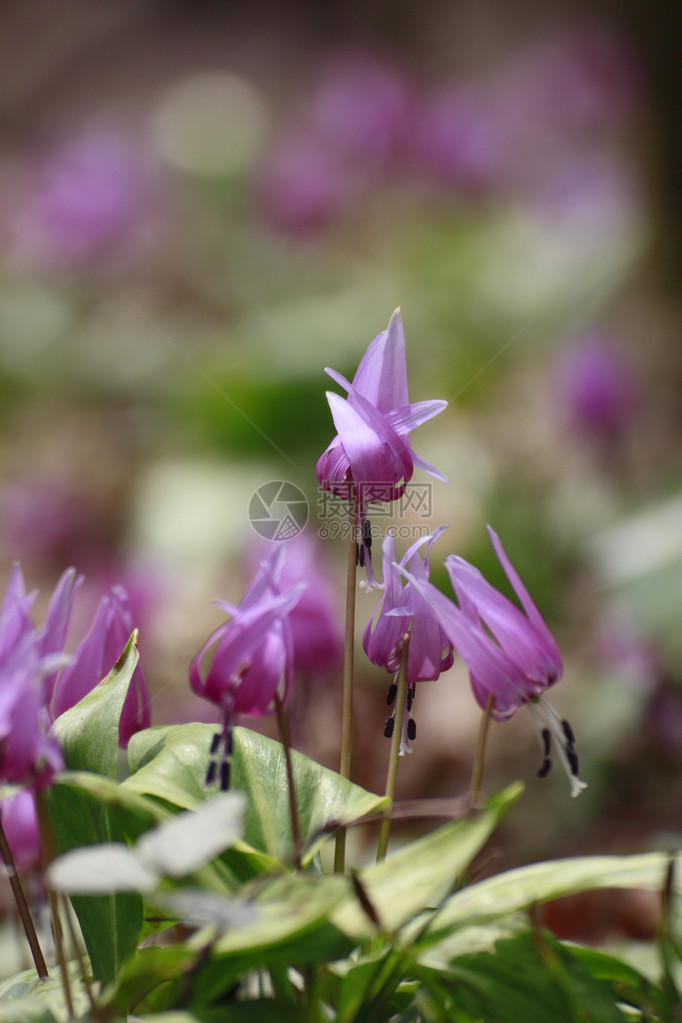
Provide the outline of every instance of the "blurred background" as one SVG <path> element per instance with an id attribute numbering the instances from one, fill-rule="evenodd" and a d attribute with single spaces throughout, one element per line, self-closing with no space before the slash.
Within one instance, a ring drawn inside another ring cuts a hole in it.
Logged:
<path id="1" fill-rule="evenodd" d="M 87 576 L 70 642 L 78 643 L 108 585 L 122 581 L 133 601 L 156 724 L 215 717 L 189 693 L 187 664 L 222 616 L 212 599 L 239 600 L 262 551 L 247 514 L 252 493 L 269 480 L 289 480 L 305 492 L 311 508 L 306 550 L 293 558 L 320 584 L 317 630 L 326 640 L 299 677 L 290 708 L 297 747 L 336 768 L 338 753 L 338 631 L 320 611 L 328 605 L 341 624 L 346 553 L 343 541 L 318 540 L 316 461 L 333 436 L 324 366 L 352 375 L 363 352 L 399 304 L 404 316 L 411 401 L 447 398 L 448 410 L 412 436 L 415 449 L 449 476 L 450 485 L 434 483 L 428 529 L 450 523 L 433 551 L 433 578 L 447 588 L 441 560 L 453 551 L 473 561 L 495 585 L 506 585 L 484 534 L 492 522 L 559 641 L 567 667 L 553 701 L 574 725 L 587 792 L 574 802 L 559 771 L 539 781 L 541 756 L 528 714 L 492 729 L 484 786 L 488 792 L 520 776 L 528 791 L 497 839 L 491 870 L 554 855 L 664 848 L 679 844 L 682 795 L 682 494 L 679 453 L 682 418 L 679 288 L 682 231 L 681 146 L 678 124 L 680 12 L 676 5 L 472 0 L 341 4 L 144 0 L 5 0 L 0 11 L 0 546 L 3 578 L 16 557 L 44 602 L 64 568 L 73 563 Z M 479 713 L 462 664 L 437 681 L 421 685 L 415 703 L 418 737 L 398 776 L 400 798 L 458 796 L 468 784 Z M 373 790 L 383 787 L 389 745 L 382 735 L 387 679 L 359 650 L 353 778 Z M 623 908 L 601 908 L 592 931 L 648 928 L 650 907 Z M 377 593 L 358 597 L 358 633 L 376 605 Z"/>

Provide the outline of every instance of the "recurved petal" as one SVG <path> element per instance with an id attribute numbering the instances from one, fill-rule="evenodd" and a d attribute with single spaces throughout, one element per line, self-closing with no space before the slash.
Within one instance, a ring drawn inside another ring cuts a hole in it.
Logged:
<path id="1" fill-rule="evenodd" d="M 443 400 L 427 400 L 400 407 L 395 408 L 385 413 L 387 419 L 392 427 L 400 434 L 407 433 L 433 418 L 447 407 L 448 402 Z"/>
<path id="2" fill-rule="evenodd" d="M 542 636 L 552 656 L 559 668 L 559 675 L 562 670 L 562 660 L 556 642 L 538 609 L 521 579 L 511 562 L 496 532 L 488 524 L 487 531 L 490 539 L 497 556 L 514 590 L 528 617 Z"/>
<path id="3" fill-rule="evenodd" d="M 382 413 L 408 404 L 408 394 L 404 331 L 401 312 L 399 308 L 392 314 L 387 330 L 380 333 L 369 345 L 359 365 L 353 380 L 353 387 Z"/>

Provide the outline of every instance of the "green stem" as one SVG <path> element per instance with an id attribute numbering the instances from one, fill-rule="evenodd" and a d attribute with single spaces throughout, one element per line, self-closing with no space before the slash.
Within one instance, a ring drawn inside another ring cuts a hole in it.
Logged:
<path id="1" fill-rule="evenodd" d="M 470 808 L 474 808 L 479 794 L 482 777 L 489 726 L 494 705 L 494 697 L 491 693 L 488 698 L 486 708 L 482 716 L 479 728 L 475 757 L 470 786 L 469 801 Z"/>
<path id="2" fill-rule="evenodd" d="M 31 916 L 26 898 L 5 833 L 0 819 L 0 854 L 6 866 L 8 878 L 10 883 L 20 917 L 38 975 L 43 980 L 48 978 L 48 971 Z"/>
<path id="3" fill-rule="evenodd" d="M 287 776 L 293 847 L 293 862 L 297 871 L 301 871 L 301 841 L 291 752 L 291 745 L 288 724 L 281 697 L 276 692 L 275 697 L 275 704 L 280 735 L 283 746 Z"/>
<path id="4" fill-rule="evenodd" d="M 350 779 L 352 731 L 354 656 L 354 639 L 355 607 L 358 546 L 357 503 L 354 495 L 350 502 L 350 520 L 351 532 L 348 553 L 343 678 L 341 746 L 339 774 L 346 779 Z M 339 828 L 336 836 L 334 866 L 335 872 L 345 872 L 345 856 L 346 828 Z"/>
<path id="5" fill-rule="evenodd" d="M 393 735 L 392 735 L 385 794 L 391 801 L 385 810 L 382 819 L 377 850 L 377 862 L 382 861 L 386 856 L 390 831 L 392 806 L 395 796 L 403 720 L 406 701 L 407 687 L 406 673 L 410 634 L 406 633 L 402 641 L 400 669 L 398 674 L 396 704 Z"/>

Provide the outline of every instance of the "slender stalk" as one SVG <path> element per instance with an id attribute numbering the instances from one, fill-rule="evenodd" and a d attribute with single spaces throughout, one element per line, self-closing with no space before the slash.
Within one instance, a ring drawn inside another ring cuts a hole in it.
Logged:
<path id="1" fill-rule="evenodd" d="M 85 955 L 82 949 L 72 916 L 72 908 L 66 895 L 62 895 L 61 900 L 69 934 L 79 964 L 81 979 L 87 993 L 93 1015 L 100 1017 L 101 1015 L 96 1004 L 90 980 L 85 964 Z"/>
<path id="2" fill-rule="evenodd" d="M 300 857 L 301 847 L 301 841 L 291 752 L 291 745 L 288 724 L 281 697 L 276 692 L 275 697 L 275 704 L 279 730 L 284 752 L 288 786 L 293 847 L 293 862 L 297 871 L 301 871 L 301 861 Z"/>
<path id="3" fill-rule="evenodd" d="M 394 728 L 392 737 L 387 775 L 385 794 L 392 801 L 384 811 L 381 824 L 377 852 L 377 862 L 383 861 L 386 855 L 390 831 L 392 807 L 395 795 L 403 721 L 406 701 L 407 687 L 406 673 L 409 644 L 409 633 L 406 633 L 402 640 L 401 659 L 398 675 Z"/>
<path id="4" fill-rule="evenodd" d="M 354 492 L 350 504 L 350 522 L 351 532 L 349 540 L 347 574 L 346 611 L 344 649 L 341 746 L 339 772 L 342 777 L 350 779 L 352 729 L 354 658 L 354 637 L 356 582 L 358 551 L 357 502 Z M 339 828 L 336 837 L 334 867 L 335 872 L 343 872 L 345 868 L 345 854 L 346 832 L 345 828 Z"/>
<path id="5" fill-rule="evenodd" d="M 470 785 L 469 802 L 470 809 L 475 806 L 480 789 L 483 771 L 488 732 L 494 703 L 494 697 L 491 693 L 488 698 L 487 705 L 480 722 L 475 756 Z"/>
<path id="6" fill-rule="evenodd" d="M 67 1009 L 70 1019 L 75 1018 L 73 1002 L 66 962 L 56 893 L 47 888 L 48 901 L 52 919 L 52 925 L 55 944 Z M 43 858 L 43 867 L 45 870 L 56 854 L 56 845 L 47 803 L 45 790 L 39 790 L 36 794 L 36 801 Z"/>
<path id="7" fill-rule="evenodd" d="M 4 830 L 0 820 L 0 854 L 6 866 L 8 877 L 21 921 L 38 975 L 42 979 L 48 979 L 48 971 L 31 916 L 26 898 Z"/>

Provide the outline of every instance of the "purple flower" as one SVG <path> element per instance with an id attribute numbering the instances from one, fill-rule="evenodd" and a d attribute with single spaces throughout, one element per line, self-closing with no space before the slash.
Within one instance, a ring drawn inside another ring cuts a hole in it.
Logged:
<path id="1" fill-rule="evenodd" d="M 122 653 L 133 630 L 133 624 L 127 593 L 122 586 L 113 586 L 109 594 L 102 599 L 95 620 L 89 633 L 77 649 L 70 664 L 64 669 L 57 683 L 54 700 L 54 710 L 57 717 L 74 706 L 108 674 Z M 119 744 L 125 748 L 134 733 L 149 727 L 151 714 L 148 689 L 141 666 L 139 663 L 134 672 L 124 704 L 119 725 Z"/>
<path id="2" fill-rule="evenodd" d="M 400 569 L 407 566 L 411 575 L 423 582 L 429 582 L 429 553 L 432 545 L 447 527 L 442 526 L 429 536 L 422 538 L 410 546 L 398 565 L 393 534 L 388 533 L 383 542 L 383 564 L 384 592 L 363 632 L 363 647 L 370 661 L 392 674 L 399 670 L 404 636 L 409 631 L 409 642 L 406 671 L 407 701 L 402 729 L 401 754 L 411 751 L 408 741 L 416 736 L 416 728 L 411 712 L 417 682 L 435 680 L 453 664 L 453 650 L 431 605 L 409 581 L 404 585 Z M 389 738 L 393 731 L 395 711 L 386 721 L 385 733 Z M 389 705 L 395 701 L 396 685 L 392 682 L 386 699 Z M 423 557 L 419 552 L 419 548 L 426 543 L 426 550 Z"/>
<path id="3" fill-rule="evenodd" d="M 215 735 L 210 754 L 215 758 L 223 747 L 220 762 L 220 785 L 223 790 L 229 788 L 229 758 L 231 754 L 231 730 L 234 717 L 241 714 L 257 718 L 274 712 L 275 698 L 283 682 L 282 700 L 286 699 L 292 679 L 293 655 L 289 615 L 298 602 L 306 585 L 302 583 L 278 592 L 277 574 L 281 551 L 276 549 L 269 558 L 263 561 L 249 589 L 237 607 L 219 600 L 218 605 L 231 615 L 230 619 L 212 633 L 192 662 L 190 669 L 190 685 L 195 693 L 217 705 L 221 709 L 222 730 Z M 218 766 L 217 759 L 211 759 L 205 781 L 209 785 L 215 777 Z M 209 667 L 205 672 L 203 665 L 212 650 L 213 656 Z"/>
<path id="4" fill-rule="evenodd" d="M 398 308 L 392 315 L 388 327 L 372 341 L 361 361 L 352 383 L 334 370 L 326 368 L 328 375 L 348 392 L 347 400 L 329 391 L 327 395 L 337 435 L 318 461 L 316 469 L 318 479 L 323 488 L 347 500 L 357 496 L 357 534 L 361 539 L 360 564 L 366 564 L 368 585 L 376 583 L 371 571 L 369 526 L 367 514 L 369 502 L 397 500 L 401 497 L 416 465 L 440 480 L 447 481 L 446 476 L 411 450 L 409 432 L 442 411 L 448 403 L 436 400 L 409 404 L 405 355 L 405 341 L 401 314 Z"/>
<path id="5" fill-rule="evenodd" d="M 49 785 L 55 772 L 61 768 L 63 761 L 57 741 L 48 733 L 51 721 L 48 708 L 56 675 L 65 662 L 63 644 L 75 594 L 80 583 L 73 568 L 62 575 L 52 597 L 43 629 L 39 631 L 34 625 L 30 614 L 37 592 L 27 594 L 21 568 L 16 562 L 12 568 L 0 615 L 0 778 L 13 783 L 42 786 Z"/>
<path id="6" fill-rule="evenodd" d="M 339 626 L 340 612 L 331 581 L 327 578 L 320 551 L 304 532 L 283 545 L 283 563 L 277 574 L 276 585 L 280 594 L 300 583 L 306 583 L 298 601 L 287 616 L 292 642 L 293 671 L 296 676 L 307 678 L 329 675 L 340 666 L 343 654 L 343 636 Z"/>
<path id="7" fill-rule="evenodd" d="M 4 799 L 0 805 L 0 815 L 4 831 L 17 869 L 22 872 L 38 868 L 41 861 L 41 846 L 38 819 L 34 793 L 31 789 L 25 789 L 12 796 Z"/>
<path id="8" fill-rule="evenodd" d="M 130 140 L 116 133 L 97 127 L 66 141 L 51 153 L 42 166 L 37 183 L 20 216 L 17 226 L 20 244 L 33 256 L 47 265 L 81 262 L 110 252 L 127 236 L 137 229 L 149 206 L 150 184 L 148 172 Z"/>
<path id="9" fill-rule="evenodd" d="M 487 582 L 476 568 L 460 557 L 449 556 L 445 563 L 458 603 L 458 607 L 431 584 L 405 572 L 406 576 L 429 603 L 438 617 L 444 633 L 468 666 L 474 697 L 484 710 L 492 697 L 492 716 L 499 721 L 509 720 L 520 706 L 528 705 L 539 733 L 543 755 L 540 776 L 546 775 L 551 767 L 550 751 L 553 738 L 560 759 L 570 780 L 572 796 L 578 795 L 585 785 L 578 777 L 578 761 L 572 729 L 565 719 L 561 719 L 547 699 L 544 691 L 559 680 L 563 671 L 563 664 L 556 642 L 492 528 L 488 527 L 488 533 L 498 558 L 522 606 L 521 610 Z"/>
<path id="10" fill-rule="evenodd" d="M 624 355 L 608 335 L 595 332 L 585 334 L 574 342 L 566 352 L 559 368 L 561 391 L 568 416 L 572 424 L 581 430 L 592 435 L 615 439 L 623 435 L 633 420 L 637 404 L 637 391 L 635 377 Z"/>

